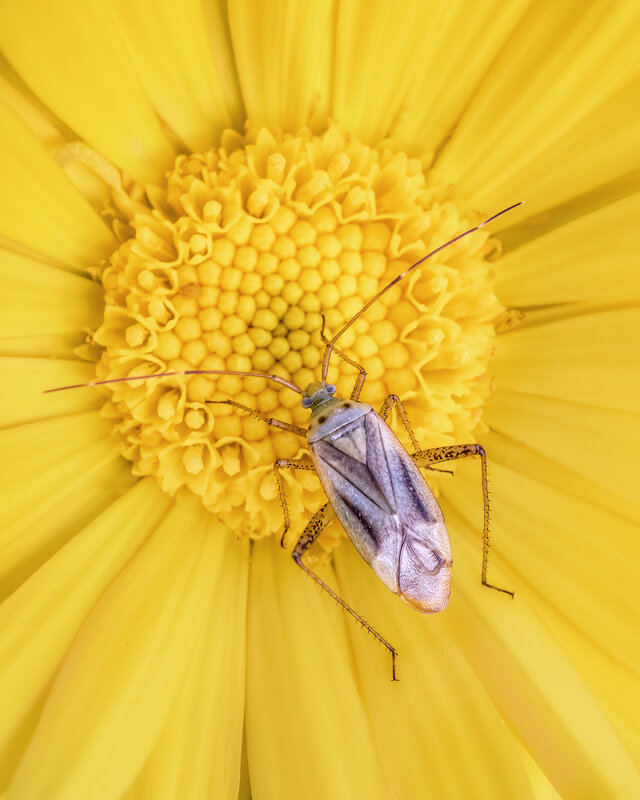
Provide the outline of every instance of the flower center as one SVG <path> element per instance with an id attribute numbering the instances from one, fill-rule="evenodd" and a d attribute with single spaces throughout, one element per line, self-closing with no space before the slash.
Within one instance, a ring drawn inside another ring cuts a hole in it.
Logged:
<path id="1" fill-rule="evenodd" d="M 114 228 L 124 243 L 100 270 L 105 293 L 104 321 L 93 338 L 103 348 L 97 371 L 101 379 L 189 369 L 269 372 L 305 387 L 320 378 L 323 315 L 327 334 L 333 334 L 390 280 L 427 252 L 463 230 L 466 222 L 441 187 L 432 187 L 421 162 L 385 146 L 368 147 L 333 127 L 318 137 L 306 128 L 292 136 L 260 127 L 243 136 L 227 130 L 218 149 L 179 157 L 163 189 L 133 185 L 114 191 Z M 234 530 L 260 536 L 281 529 L 282 515 L 271 468 L 275 459 L 299 456 L 306 448 L 300 438 L 268 427 L 261 418 L 213 401 L 232 400 L 265 415 L 306 427 L 308 415 L 295 392 L 261 378 L 198 375 L 118 383 L 104 388 L 111 397 L 102 412 L 115 420 L 114 431 L 124 456 L 133 462 L 136 475 L 155 475 L 162 489 L 171 494 L 186 486 Z M 482 382 L 497 316 L 503 310 L 492 292 L 487 233 L 478 233 L 442 252 L 374 304 L 342 337 L 338 346 L 368 372 L 361 399 L 378 409 L 388 393 L 400 394 L 419 440 L 426 446 L 472 439 L 486 389 Z M 322 497 L 316 477 L 306 473 L 287 482 L 291 516 L 305 518 L 320 505 Z M 338 395 L 350 395 L 355 369 L 334 355 L 328 378 L 338 386 Z"/>

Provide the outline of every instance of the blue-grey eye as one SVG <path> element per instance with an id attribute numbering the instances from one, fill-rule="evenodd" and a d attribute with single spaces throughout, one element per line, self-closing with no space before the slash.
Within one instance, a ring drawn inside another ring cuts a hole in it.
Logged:
<path id="1" fill-rule="evenodd" d="M 329 394 L 333 395 L 336 391 L 336 386 L 331 384 L 327 384 L 326 386 L 326 390 Z"/>
<path id="2" fill-rule="evenodd" d="M 307 408 L 311 407 L 312 403 L 312 399 L 309 397 L 304 396 L 306 397 L 303 397 L 301 403 L 302 407 Z"/>

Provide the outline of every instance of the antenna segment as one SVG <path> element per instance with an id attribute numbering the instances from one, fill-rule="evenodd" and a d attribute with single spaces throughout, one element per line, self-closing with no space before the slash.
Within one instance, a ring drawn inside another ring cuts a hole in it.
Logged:
<path id="1" fill-rule="evenodd" d="M 322 380 L 326 381 L 331 354 L 337 341 L 355 321 L 361 317 L 367 310 L 374 303 L 384 294 L 427 260 L 439 252 L 474 232 L 479 230 L 497 218 L 523 204 L 526 201 L 519 201 L 493 215 L 479 224 L 461 233 L 435 249 L 416 262 L 395 278 L 363 306 L 339 331 L 329 342 L 326 346 L 322 364 Z"/>
<path id="2" fill-rule="evenodd" d="M 174 371 L 101 380 L 78 384 L 70 385 L 44 390 L 43 393 L 51 393 L 64 390 L 104 385 L 120 382 L 127 382 L 165 377 L 193 375 L 231 375 L 243 377 L 255 377 L 264 378 L 278 383 L 300 394 L 305 393 L 301 389 L 294 384 L 276 375 L 257 372 L 248 372 L 221 370 L 185 370 L 183 371 Z"/>

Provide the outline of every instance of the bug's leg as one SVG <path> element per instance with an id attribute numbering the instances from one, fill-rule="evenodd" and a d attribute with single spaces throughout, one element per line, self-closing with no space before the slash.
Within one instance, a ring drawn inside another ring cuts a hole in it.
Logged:
<path id="1" fill-rule="evenodd" d="M 307 431 L 303 428 L 275 418 L 268 417 L 257 410 L 232 400 L 207 400 L 206 404 L 225 404 L 236 408 L 244 412 L 257 419 L 263 420 L 266 424 L 294 434 L 304 438 L 307 436 Z"/>
<path id="2" fill-rule="evenodd" d="M 429 463 L 453 460 L 471 456 L 479 456 L 481 460 L 481 472 L 483 499 L 483 542 L 481 580 L 483 585 L 514 597 L 514 592 L 488 583 L 487 578 L 487 569 L 490 543 L 489 536 L 489 520 L 490 514 L 486 454 L 482 446 L 478 444 L 460 444 L 429 449 L 413 454 L 412 458 L 416 466 L 425 466 Z"/>
<path id="3" fill-rule="evenodd" d="M 284 523 L 284 528 L 281 540 L 281 546 L 285 548 L 285 539 L 290 526 L 290 516 L 287 504 L 284 482 L 280 470 L 283 469 L 297 469 L 315 471 L 313 463 L 307 455 L 299 459 L 278 459 L 274 464 L 274 473 L 278 490 L 283 513 Z"/>
<path id="4" fill-rule="evenodd" d="M 357 401 L 360 394 L 366 378 L 366 372 L 364 368 L 345 354 L 334 345 L 333 350 L 339 357 L 358 371 L 358 375 L 352 391 L 350 397 L 351 400 Z M 322 316 L 322 322 L 321 337 L 325 345 L 331 344 L 324 334 L 325 319 L 323 314 Z"/>
<path id="5" fill-rule="evenodd" d="M 385 400 L 378 414 L 385 422 L 393 406 L 397 404 L 399 415 L 411 441 L 414 452 L 416 453 L 421 450 L 419 443 L 412 429 L 403 405 L 398 396 L 394 394 L 390 394 Z"/>
<path id="6" fill-rule="evenodd" d="M 409 422 L 405 409 L 399 397 L 395 394 L 391 394 L 385 399 L 378 415 L 384 420 L 386 420 L 393 406 L 397 404 L 399 414 L 402 422 L 410 438 L 415 455 L 422 450 Z M 442 470 L 426 465 L 423 468 L 438 472 L 444 472 L 451 475 L 454 474 L 448 470 Z"/>
<path id="7" fill-rule="evenodd" d="M 376 631 L 317 575 L 306 566 L 302 560 L 303 555 L 335 515 L 335 511 L 328 502 L 315 513 L 305 528 L 292 554 L 293 559 L 304 572 L 308 575 L 323 589 L 366 630 L 370 632 L 376 640 L 388 650 L 392 658 L 392 680 L 396 682 L 396 662 L 397 652 L 393 646 Z"/>

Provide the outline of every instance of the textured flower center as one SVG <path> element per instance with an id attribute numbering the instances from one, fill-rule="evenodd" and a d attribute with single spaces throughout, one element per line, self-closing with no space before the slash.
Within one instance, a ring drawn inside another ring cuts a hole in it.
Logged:
<path id="1" fill-rule="evenodd" d="M 105 293 L 105 319 L 93 338 L 103 349 L 97 372 L 101 379 L 185 369 L 256 371 L 278 374 L 303 388 L 320 377 L 322 315 L 328 335 L 334 333 L 389 281 L 425 253 L 463 230 L 467 222 L 439 187 L 431 187 L 422 163 L 386 146 L 370 148 L 332 128 L 319 137 L 305 129 L 293 136 L 258 128 L 245 135 L 225 132 L 220 147 L 206 153 L 179 156 L 163 190 L 133 185 L 114 193 L 114 228 L 124 243 L 100 271 Z M 162 488 L 171 494 L 185 485 L 236 531 L 262 536 L 282 527 L 281 511 L 271 470 L 275 458 L 299 456 L 305 449 L 301 438 L 269 428 L 263 420 L 214 401 L 230 399 L 267 416 L 305 426 L 308 415 L 295 392 L 263 379 L 232 376 L 185 376 L 119 383 L 105 388 L 111 397 L 102 412 L 115 420 L 114 433 L 137 475 L 155 475 Z M 441 253 L 372 306 L 342 337 L 338 346 L 366 368 L 368 375 L 361 399 L 377 408 L 390 392 L 400 395 L 423 446 L 471 439 L 486 392 L 483 381 L 496 318 L 502 309 L 492 292 L 486 233 L 478 233 Z M 304 473 L 287 483 L 292 516 L 305 517 L 321 503 L 321 491 L 314 475 Z M 354 368 L 333 356 L 329 377 L 342 395 L 349 395 L 355 376 Z"/>

